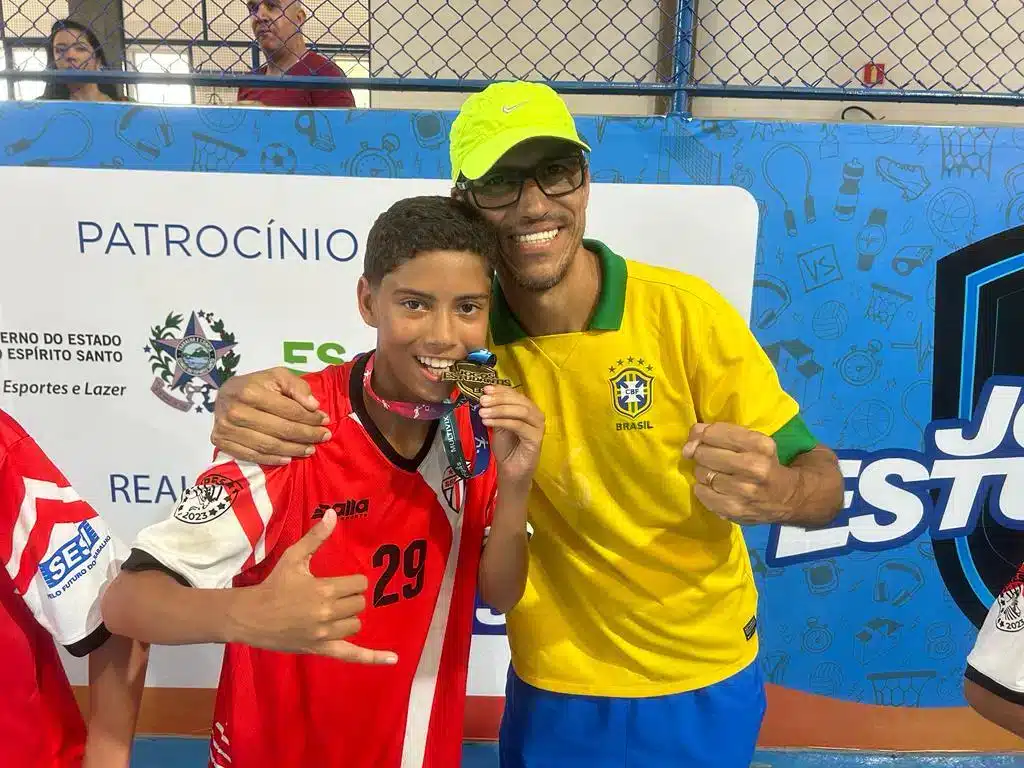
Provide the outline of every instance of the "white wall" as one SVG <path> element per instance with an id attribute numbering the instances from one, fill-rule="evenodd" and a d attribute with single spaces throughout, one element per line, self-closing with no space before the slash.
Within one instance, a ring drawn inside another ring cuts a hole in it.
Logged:
<path id="1" fill-rule="evenodd" d="M 820 82 L 821 87 L 860 87 L 859 70 L 868 62 L 886 63 L 887 89 L 952 91 L 956 90 L 1018 92 L 1024 89 L 1024 8 L 1018 0 L 901 0 L 891 3 L 850 0 L 698 0 L 695 75 L 700 83 L 773 86 Z M 802 101 L 700 98 L 691 106 L 694 114 L 702 117 L 801 120 L 838 120 L 842 109 L 852 103 Z M 1016 108 L 886 103 L 860 103 L 879 117 L 902 123 L 1020 123 L 1022 113 Z"/>
<path id="2" fill-rule="evenodd" d="M 657 113 L 656 97 L 638 96 L 600 96 L 567 94 L 565 100 L 573 114 L 580 115 L 594 114 L 611 115 L 648 115 Z M 370 100 L 374 108 L 408 109 L 426 109 L 457 110 L 469 94 L 463 93 L 405 92 L 374 91 Z"/>
<path id="3" fill-rule="evenodd" d="M 982 90 L 1012 92 L 1024 90 L 1024 9 L 1018 0 L 905 0 L 889 3 L 856 0 L 697 0 L 694 75 L 703 83 L 772 86 L 819 82 L 822 87 L 859 87 L 859 70 L 869 61 L 886 63 L 888 84 L 912 90 Z M 409 11 L 399 15 L 399 0 L 382 8 L 375 6 L 371 34 L 374 43 L 372 69 L 388 77 L 402 74 L 399 64 L 423 53 L 421 42 L 404 53 L 397 51 L 397 41 L 411 33 L 412 26 L 424 27 L 423 40 L 437 47 L 418 60 L 422 71 L 472 76 L 493 68 L 518 77 L 573 75 L 572 45 L 563 42 L 565 23 L 590 30 L 602 29 L 612 17 L 619 28 L 626 28 L 625 3 L 569 0 L 568 5 L 554 0 L 517 0 L 501 13 L 501 2 L 472 3 L 467 0 L 400 0 Z M 703 97 L 694 99 L 690 109 L 697 118 L 737 118 L 806 121 L 838 121 L 844 108 L 858 103 L 886 121 L 915 124 L 1023 122 L 1024 114 L 1016 107 Z M 644 55 L 616 73 L 610 58 L 598 66 L 602 73 L 639 77 L 659 55 L 652 22 L 663 20 L 669 39 L 671 22 L 652 0 L 628 3 L 628 13 L 647 20 L 625 39 Z M 567 97 L 571 107 L 578 114 L 653 114 L 660 106 L 656 97 Z M 461 94 L 374 92 L 372 106 L 394 108 L 457 108 L 465 96 Z M 536 69 L 516 55 L 516 44 L 528 44 L 528 32 L 551 45 L 553 54 L 570 63 L 562 68 L 552 57 L 535 57 Z M 583 52 L 598 62 L 605 48 L 593 43 Z M 567 38 L 582 42 L 582 28 Z M 378 71 L 378 57 L 393 61 Z M 466 34 L 475 25 L 481 28 L 476 38 Z M 480 26 L 483 17 L 493 15 L 493 20 Z M 554 29 L 549 15 L 563 27 Z"/>
<path id="4" fill-rule="evenodd" d="M 529 79 L 644 82 L 656 82 L 655 68 L 662 56 L 658 38 L 671 22 L 656 0 L 423 0 L 396 0 L 373 4 L 369 38 L 373 42 L 369 68 L 374 76 L 486 79 Z M 649 114 L 655 110 L 654 97 L 579 96 L 570 99 L 572 108 L 580 113 Z M 403 108 L 457 108 L 465 98 L 464 94 L 397 92 L 376 92 L 371 99 L 374 107 Z M 661 64 L 671 66 L 667 55 Z"/>

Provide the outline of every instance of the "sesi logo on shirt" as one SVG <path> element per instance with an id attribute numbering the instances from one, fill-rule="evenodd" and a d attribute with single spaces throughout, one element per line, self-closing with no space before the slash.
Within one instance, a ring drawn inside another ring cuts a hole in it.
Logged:
<path id="1" fill-rule="evenodd" d="M 39 564 L 39 569 L 47 586 L 52 589 L 58 586 L 78 567 L 95 558 L 105 543 L 110 540 L 108 536 L 101 545 L 98 534 L 88 521 L 83 521 L 77 527 L 77 535 L 60 546 L 53 555 Z"/>

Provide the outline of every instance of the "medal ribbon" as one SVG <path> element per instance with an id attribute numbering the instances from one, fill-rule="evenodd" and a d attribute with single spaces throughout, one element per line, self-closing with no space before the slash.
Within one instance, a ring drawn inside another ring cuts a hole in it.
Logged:
<path id="1" fill-rule="evenodd" d="M 406 418 L 417 420 L 440 421 L 439 427 L 443 446 L 450 466 L 459 477 L 467 480 L 480 474 L 487 469 L 490 458 L 490 449 L 487 431 L 479 415 L 479 403 L 468 398 L 454 385 L 452 395 L 444 401 L 415 403 L 385 399 L 376 394 L 372 387 L 371 378 L 373 369 L 374 357 L 372 352 L 363 373 L 363 386 L 368 395 L 383 408 Z M 474 441 L 474 453 L 472 465 L 463 453 L 455 411 L 462 406 L 468 406 Z M 486 350 L 479 350 L 469 354 L 468 361 L 494 366 L 494 355 Z"/>

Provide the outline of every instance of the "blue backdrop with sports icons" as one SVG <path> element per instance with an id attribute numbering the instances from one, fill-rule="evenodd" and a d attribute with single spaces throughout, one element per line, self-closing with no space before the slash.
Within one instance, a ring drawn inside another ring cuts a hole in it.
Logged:
<path id="1" fill-rule="evenodd" d="M 723 184 L 745 187 L 757 201 L 761 215 L 751 325 L 816 435 L 842 455 L 851 506 L 829 531 L 804 533 L 763 526 L 746 531 L 760 593 L 761 660 L 768 680 L 786 687 L 864 703 L 925 707 L 962 705 L 961 674 L 983 614 L 1020 562 L 1020 517 L 1008 490 L 1022 479 L 1024 423 L 995 425 L 996 443 L 974 440 L 978 428 L 960 423 L 989 413 L 984 400 L 1017 398 L 1024 355 L 1010 353 L 1012 333 L 1024 325 L 1024 129 L 687 120 L 672 118 L 579 117 L 579 129 L 593 148 L 592 175 L 597 182 Z M 375 177 L 448 178 L 447 136 L 453 113 L 399 111 L 303 111 L 29 103 L 0 104 L 0 164 L 198 172 L 271 173 Z M 478 633 L 502 632 L 501 624 L 476 623 Z M 600 235 L 600 222 L 589 222 L 589 231 Z"/>

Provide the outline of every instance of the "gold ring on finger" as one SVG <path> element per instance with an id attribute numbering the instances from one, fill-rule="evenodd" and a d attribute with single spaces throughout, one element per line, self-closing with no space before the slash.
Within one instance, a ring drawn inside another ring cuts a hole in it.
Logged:
<path id="1" fill-rule="evenodd" d="M 705 483 L 708 487 L 714 490 L 713 484 L 716 477 L 718 476 L 719 472 L 715 470 L 709 470 L 706 478 Z"/>

